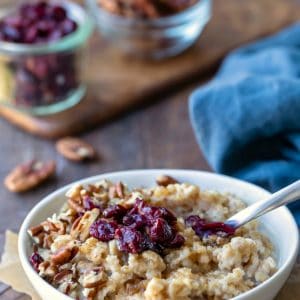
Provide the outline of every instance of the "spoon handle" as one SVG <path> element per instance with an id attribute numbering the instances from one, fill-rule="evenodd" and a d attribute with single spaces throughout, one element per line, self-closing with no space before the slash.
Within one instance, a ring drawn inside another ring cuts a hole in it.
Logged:
<path id="1" fill-rule="evenodd" d="M 225 223 L 235 228 L 237 228 L 254 219 L 264 214 L 281 206 L 286 205 L 292 202 L 300 199 L 300 180 L 297 181 L 275 193 L 269 198 L 265 200 L 257 202 L 242 210 L 228 219 Z"/>

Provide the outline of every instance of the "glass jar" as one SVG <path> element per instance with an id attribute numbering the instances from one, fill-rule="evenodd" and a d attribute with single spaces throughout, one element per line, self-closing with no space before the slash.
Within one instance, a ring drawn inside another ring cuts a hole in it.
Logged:
<path id="1" fill-rule="evenodd" d="M 86 88 L 82 76 L 85 63 L 84 59 L 85 55 L 85 44 L 92 31 L 93 25 L 90 19 L 84 10 L 77 4 L 66 1 L 51 1 L 51 3 L 56 3 L 64 7 L 68 11 L 68 16 L 76 22 L 78 27 L 74 32 L 56 41 L 43 44 L 21 44 L 9 42 L 0 42 L 0 101 L 1 105 L 5 105 L 35 115 L 43 115 L 52 114 L 66 109 L 76 104 L 83 98 Z M 10 7 L 6 13 L 14 12 Z"/>
<path id="2" fill-rule="evenodd" d="M 86 0 L 87 5 L 91 13 L 95 17 L 96 23 L 101 34 L 103 36 L 118 48 L 124 52 L 133 56 L 142 58 L 159 59 L 170 57 L 179 54 L 188 48 L 196 42 L 205 26 L 209 20 L 211 15 L 211 0 L 200 0 L 194 5 L 177 14 L 148 20 L 130 18 L 110 13 L 99 6 L 96 0 Z"/>

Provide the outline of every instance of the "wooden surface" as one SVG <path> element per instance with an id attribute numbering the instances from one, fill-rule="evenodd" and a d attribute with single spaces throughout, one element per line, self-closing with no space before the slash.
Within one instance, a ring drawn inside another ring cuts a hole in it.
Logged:
<path id="1" fill-rule="evenodd" d="M 253 0 L 249 1 L 233 0 L 214 0 L 213 19 L 207 27 L 203 35 L 195 46 L 181 56 L 161 62 L 143 62 L 121 56 L 117 50 L 112 48 L 95 36 L 91 44 L 89 69 L 88 70 L 89 92 L 86 98 L 78 105 L 72 109 L 62 113 L 44 118 L 32 118 L 5 108 L 0 108 L 0 114 L 19 126 L 35 134 L 46 137 L 54 138 L 86 130 L 109 119 L 134 106 L 140 105 L 146 101 L 151 102 L 156 97 L 157 93 L 163 90 L 170 90 L 179 83 L 186 82 L 206 72 L 216 66 L 224 55 L 230 50 L 241 44 L 272 32 L 300 18 L 300 0 Z"/>

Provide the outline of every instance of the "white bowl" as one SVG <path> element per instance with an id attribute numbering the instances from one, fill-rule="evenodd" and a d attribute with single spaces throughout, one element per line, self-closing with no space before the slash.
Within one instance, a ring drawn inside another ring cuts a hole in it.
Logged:
<path id="1" fill-rule="evenodd" d="M 299 239 L 297 226 L 290 212 L 285 207 L 281 207 L 265 215 L 259 219 L 263 225 L 262 230 L 266 232 L 275 246 L 278 271 L 270 278 L 263 283 L 247 292 L 240 295 L 234 298 L 236 300 L 269 300 L 274 298 L 287 279 L 295 262 L 298 251 L 298 243 Z M 264 199 L 271 194 L 263 189 L 252 184 L 228 177 L 211 173 L 205 172 L 186 170 L 135 170 L 133 171 L 115 172 L 92 177 L 79 181 L 84 184 L 93 183 L 103 179 L 108 179 L 114 181 L 122 181 L 130 187 L 136 187 L 143 186 L 148 187 L 154 185 L 156 176 L 163 174 L 168 174 L 183 182 L 190 182 L 198 185 L 203 189 L 213 189 L 222 192 L 229 192 L 233 193 L 249 204 Z M 65 200 L 65 194 L 71 185 L 68 185 L 47 196 L 32 209 L 22 224 L 19 235 L 18 247 L 20 259 L 25 272 L 28 278 L 36 290 L 43 300 L 66 300 L 71 298 L 63 294 L 54 288 L 40 277 L 37 274 L 29 263 L 28 258 L 32 251 L 30 238 L 27 234 L 27 229 L 40 223 L 59 209 Z"/>

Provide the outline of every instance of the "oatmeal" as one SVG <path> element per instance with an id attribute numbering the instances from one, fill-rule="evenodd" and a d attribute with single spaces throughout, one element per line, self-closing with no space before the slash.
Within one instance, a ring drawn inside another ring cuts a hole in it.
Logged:
<path id="1" fill-rule="evenodd" d="M 273 257 L 273 247 L 268 238 L 257 230 L 258 223 L 254 220 L 235 231 L 221 222 L 245 207 L 244 203 L 233 195 L 201 190 L 198 186 L 186 183 L 180 183 L 170 177 L 161 178 L 157 181 L 158 185 L 150 188 L 138 188 L 130 190 L 125 184 L 106 181 L 87 186 L 75 185 L 66 193 L 66 202 L 61 211 L 28 231 L 33 240 L 33 253 L 30 258 L 31 263 L 38 274 L 60 291 L 76 299 L 143 299 L 148 300 L 171 299 L 229 299 L 249 290 L 269 278 L 276 270 L 276 263 Z"/>

